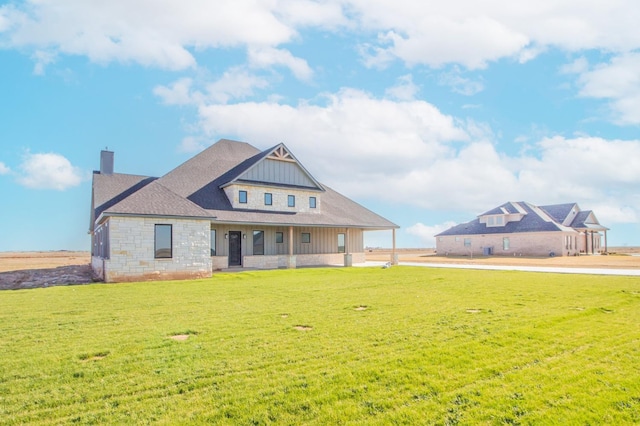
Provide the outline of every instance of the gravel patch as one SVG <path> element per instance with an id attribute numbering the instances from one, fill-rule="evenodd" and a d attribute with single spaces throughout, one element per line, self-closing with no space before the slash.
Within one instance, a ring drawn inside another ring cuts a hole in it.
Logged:
<path id="1" fill-rule="evenodd" d="M 92 283 L 99 281 L 93 277 L 91 267 L 88 265 L 77 265 L 63 266 L 52 268 L 21 270 L 4 272 L 0 272 L 0 290 L 5 290 L 28 289 L 55 286 L 75 285 Z"/>

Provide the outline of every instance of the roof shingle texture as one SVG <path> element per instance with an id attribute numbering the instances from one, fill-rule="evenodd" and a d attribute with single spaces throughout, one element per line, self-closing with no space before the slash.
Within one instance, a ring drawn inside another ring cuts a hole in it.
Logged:
<path id="1" fill-rule="evenodd" d="M 398 226 L 346 197 L 323 185 L 326 192 L 322 194 L 322 206 L 319 213 L 276 212 L 233 209 L 221 186 L 235 178 L 262 159 L 271 150 L 261 151 L 246 143 L 227 140 L 223 139 L 174 169 L 160 178 L 139 188 L 125 196 L 118 194 L 114 183 L 112 188 L 106 191 L 102 187 L 108 179 L 94 179 L 94 192 L 101 192 L 100 199 L 111 197 L 119 201 L 108 203 L 109 207 L 96 214 L 96 218 L 100 214 L 161 215 L 212 218 L 219 222 L 282 225 L 349 227 L 358 227 L 376 229 L 390 229 Z"/>

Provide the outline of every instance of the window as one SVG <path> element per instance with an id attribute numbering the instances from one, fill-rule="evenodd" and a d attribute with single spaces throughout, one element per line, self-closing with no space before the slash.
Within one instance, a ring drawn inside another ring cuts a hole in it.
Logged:
<path id="1" fill-rule="evenodd" d="M 495 222 L 495 218 L 494 216 L 490 216 L 488 217 L 488 221 L 487 225 L 490 226 L 494 226 Z"/>
<path id="2" fill-rule="evenodd" d="M 168 224 L 155 224 L 155 245 L 154 254 L 155 258 L 172 258 L 172 225 Z"/>
<path id="3" fill-rule="evenodd" d="M 465 238 L 464 241 L 464 246 L 467 247 L 471 247 L 471 238 Z"/>
<path id="4" fill-rule="evenodd" d="M 345 253 L 345 234 L 343 233 L 339 233 L 338 236 L 338 253 Z"/>
<path id="5" fill-rule="evenodd" d="M 288 195 L 288 207 L 295 207 L 295 196 L 293 195 Z"/>
<path id="6" fill-rule="evenodd" d="M 310 233 L 302 233 L 301 236 L 301 242 L 304 243 L 310 243 Z"/>
<path id="7" fill-rule="evenodd" d="M 253 233 L 253 255 L 264 255 L 264 231 L 260 231 L 254 230 Z"/>
<path id="8" fill-rule="evenodd" d="M 508 237 L 504 237 L 503 240 L 503 250 L 509 250 L 510 246 L 510 242 Z"/>
<path id="9" fill-rule="evenodd" d="M 270 193 L 265 193 L 264 196 L 264 204 L 267 205 L 272 205 L 272 194 Z"/>
<path id="10" fill-rule="evenodd" d="M 247 191 L 242 190 L 240 191 L 239 192 L 239 203 L 246 204 L 247 202 Z"/>
<path id="11" fill-rule="evenodd" d="M 283 232 L 276 232 L 276 243 L 283 243 L 284 239 L 283 238 Z"/>
<path id="12" fill-rule="evenodd" d="M 211 229 L 210 232 L 210 256 L 216 256 L 216 231 L 215 229 Z"/>
<path id="13" fill-rule="evenodd" d="M 109 234 L 108 221 L 104 224 L 97 227 L 94 233 L 94 240 L 93 255 L 105 259 L 109 259 Z"/>
<path id="14" fill-rule="evenodd" d="M 496 225 L 503 225 L 504 223 L 504 217 L 502 216 L 497 216 L 496 219 Z"/>
<path id="15" fill-rule="evenodd" d="M 316 197 L 309 197 L 309 207 L 315 209 L 316 207 Z"/>

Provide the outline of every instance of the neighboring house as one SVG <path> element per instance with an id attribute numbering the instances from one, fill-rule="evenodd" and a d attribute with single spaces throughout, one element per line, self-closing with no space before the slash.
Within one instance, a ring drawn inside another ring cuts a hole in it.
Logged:
<path id="1" fill-rule="evenodd" d="M 436 235 L 436 250 L 439 255 L 491 255 L 566 256 L 606 252 L 606 233 L 608 229 L 600 224 L 592 211 L 582 211 L 576 203 L 542 206 L 537 206 L 524 202 L 508 202 L 482 214 L 472 221 L 458 225 Z M 601 236 L 600 231 L 604 231 L 604 245 Z"/>
<path id="2" fill-rule="evenodd" d="M 364 232 L 370 230 L 392 230 L 394 248 L 396 225 L 318 182 L 293 155 L 285 145 L 281 144 L 262 152 L 247 143 L 221 140 L 160 178 L 113 173 L 113 152 L 101 151 L 101 170 L 93 173 L 90 230 L 92 237 L 92 267 L 95 273 L 107 282 L 153 279 L 178 279 L 212 276 L 212 271 L 234 267 L 257 268 L 294 268 L 300 266 L 349 264 L 364 261 Z"/>

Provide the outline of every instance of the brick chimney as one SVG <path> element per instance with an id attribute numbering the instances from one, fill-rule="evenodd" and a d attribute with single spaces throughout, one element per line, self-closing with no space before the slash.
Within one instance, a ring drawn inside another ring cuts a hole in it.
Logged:
<path id="1" fill-rule="evenodd" d="M 114 152 L 106 150 L 102 150 L 100 157 L 100 173 L 109 175 L 113 174 L 114 168 Z"/>

